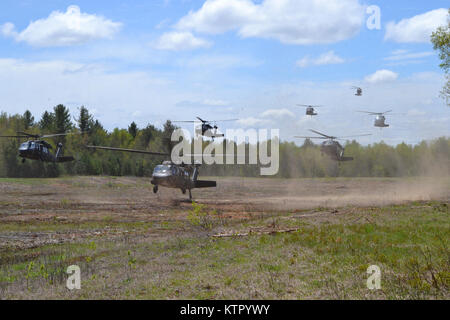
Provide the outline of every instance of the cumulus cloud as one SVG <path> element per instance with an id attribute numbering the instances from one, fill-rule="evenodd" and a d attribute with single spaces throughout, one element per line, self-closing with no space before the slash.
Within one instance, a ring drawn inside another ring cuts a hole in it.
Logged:
<path id="1" fill-rule="evenodd" d="M 345 62 L 345 60 L 344 59 L 338 56 L 333 52 L 335 51 L 330 51 L 321 55 L 317 58 L 312 58 L 309 56 L 307 56 L 297 61 L 296 64 L 297 66 L 302 68 L 314 65 L 319 65 L 340 64 Z"/>
<path id="2" fill-rule="evenodd" d="M 430 41 L 430 37 L 433 31 L 434 31 L 440 26 L 445 26 L 447 23 L 448 13 L 448 9 L 441 8 L 424 13 L 410 18 L 404 19 L 396 23 L 392 21 L 387 24 L 386 29 L 385 40 L 389 40 L 401 43 L 425 43 Z"/>
<path id="3" fill-rule="evenodd" d="M 364 15 L 364 7 L 356 0 L 265 0 L 260 3 L 255 3 L 249 0 L 207 0 L 199 10 L 191 11 L 176 24 L 176 28 L 183 30 L 192 30 L 203 33 L 218 34 L 230 31 L 237 31 L 240 36 L 244 38 L 253 37 L 260 38 L 275 39 L 283 43 L 303 45 L 321 43 L 333 43 L 350 38 L 358 33 L 363 23 Z"/>
<path id="4" fill-rule="evenodd" d="M 229 102 L 223 100 L 217 99 L 205 99 L 201 100 L 197 100 L 193 101 L 185 100 L 181 101 L 176 104 L 177 107 L 224 107 L 229 105 Z"/>
<path id="5" fill-rule="evenodd" d="M 287 109 L 271 109 L 264 111 L 261 115 L 262 117 L 267 118 L 293 118 L 295 117 L 294 113 Z"/>
<path id="6" fill-rule="evenodd" d="M 393 81 L 397 79 L 398 78 L 398 74 L 392 71 L 385 69 L 381 69 L 383 70 L 379 70 L 372 74 L 365 77 L 365 81 L 372 84 Z"/>
<path id="7" fill-rule="evenodd" d="M 170 50 L 174 51 L 187 50 L 191 50 L 201 48 L 207 48 L 211 46 L 211 43 L 203 39 L 195 37 L 192 33 L 188 32 L 173 32 L 168 32 L 163 34 L 159 39 L 155 47 L 160 50 Z"/>
<path id="8" fill-rule="evenodd" d="M 115 33 L 119 31 L 122 25 L 121 23 L 115 22 L 93 14 L 81 13 L 79 6 L 69 6 L 66 12 L 55 11 L 50 14 L 48 18 L 36 20 L 30 23 L 26 29 L 20 32 L 16 31 L 15 26 L 11 23 L 6 23 L 1 26 L 1 31 L 4 36 L 12 37 L 19 42 L 25 42 L 32 46 L 43 47 L 51 47 L 77 45 L 85 43 L 95 39 L 112 38 Z"/>

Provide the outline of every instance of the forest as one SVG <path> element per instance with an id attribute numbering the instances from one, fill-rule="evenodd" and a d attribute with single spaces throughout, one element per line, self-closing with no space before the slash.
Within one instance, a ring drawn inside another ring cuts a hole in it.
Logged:
<path id="1" fill-rule="evenodd" d="M 68 108 L 60 103 L 50 111 L 45 111 L 38 120 L 28 110 L 23 114 L 10 115 L 4 112 L 0 112 L 0 135 L 14 135 L 19 131 L 36 134 L 61 133 L 74 132 L 66 136 L 51 138 L 46 141 L 53 145 L 53 153 L 57 143 L 62 142 L 64 155 L 73 155 L 76 161 L 60 164 L 29 160 L 22 162 L 18 155 L 18 146 L 26 140 L 15 138 L 1 138 L 0 143 L 0 177 L 54 177 L 65 175 L 151 176 L 154 166 L 167 159 L 155 156 L 87 149 L 84 145 L 97 145 L 164 152 L 169 152 L 169 139 L 175 127 L 168 119 L 162 129 L 149 124 L 144 128 L 140 128 L 133 122 L 126 128 L 116 128 L 109 133 L 98 120 L 94 118 L 86 107 L 79 107 L 77 115 L 71 115 Z M 431 141 L 423 141 L 416 145 L 400 144 L 394 147 L 382 142 L 366 146 L 360 144 L 354 140 L 345 142 L 345 154 L 354 157 L 353 161 L 338 164 L 320 153 L 320 146 L 307 139 L 301 147 L 292 142 L 280 141 L 280 164 L 278 174 L 273 177 L 282 178 L 339 177 L 397 177 L 431 175 L 450 175 L 450 137 L 442 137 Z M 259 165 L 203 165 L 200 172 L 204 176 L 232 176 L 257 177 L 260 173 Z M 205 141 L 204 146 L 209 142 Z"/>

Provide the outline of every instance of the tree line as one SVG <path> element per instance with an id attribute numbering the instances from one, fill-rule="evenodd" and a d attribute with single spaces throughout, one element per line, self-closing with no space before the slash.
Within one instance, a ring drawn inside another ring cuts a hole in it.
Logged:
<path id="1" fill-rule="evenodd" d="M 84 145 L 98 145 L 169 153 L 170 149 L 168 142 L 175 127 L 168 119 L 162 129 L 150 124 L 143 128 L 139 128 L 134 121 L 126 128 L 116 128 L 109 133 L 85 106 L 80 107 L 77 116 L 72 118 L 68 108 L 61 104 L 56 106 L 50 111 L 45 111 L 37 121 L 28 109 L 24 114 L 9 115 L 4 112 L 0 112 L 0 135 L 15 135 L 18 130 L 34 134 L 65 133 L 70 132 L 75 133 L 45 140 L 55 147 L 57 143 L 62 142 L 64 155 L 73 155 L 76 161 L 58 164 L 27 160 L 23 164 L 17 155 L 18 146 L 25 140 L 13 138 L 1 138 L 0 143 L 0 177 L 55 177 L 63 175 L 151 176 L 154 167 L 165 159 L 161 157 L 129 153 L 86 149 Z M 278 174 L 274 177 L 285 178 L 324 177 L 392 177 L 415 176 L 433 173 L 448 176 L 450 172 L 450 138 L 443 137 L 430 141 L 423 141 L 416 145 L 400 144 L 394 147 L 382 142 L 362 147 L 356 140 L 345 142 L 345 154 L 354 157 L 354 161 L 338 163 L 321 154 L 320 146 L 307 139 L 301 147 L 292 142 L 280 141 L 280 161 Z M 227 165 L 204 165 L 201 169 L 201 175 L 258 177 L 260 173 L 260 165 L 239 164 Z M 224 145 L 230 143 L 236 148 L 235 142 L 223 141 Z M 252 146 L 246 145 L 247 154 Z"/>

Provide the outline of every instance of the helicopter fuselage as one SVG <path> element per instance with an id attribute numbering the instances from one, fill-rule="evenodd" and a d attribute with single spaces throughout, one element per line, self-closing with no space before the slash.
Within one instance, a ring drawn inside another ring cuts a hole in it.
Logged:
<path id="1" fill-rule="evenodd" d="M 321 145 L 321 152 L 328 155 L 332 160 L 339 161 L 350 161 L 354 159 L 350 157 L 344 157 L 344 148 L 339 142 L 332 140 L 326 140 L 328 141 L 324 141 Z"/>
<path id="2" fill-rule="evenodd" d="M 62 145 L 59 143 L 57 151 L 55 156 L 49 150 L 53 147 L 45 141 L 41 140 L 31 140 L 25 142 L 20 145 L 19 150 L 19 156 L 25 160 L 26 159 L 35 160 L 39 160 L 45 162 L 65 162 L 74 160 L 74 157 L 63 157 L 59 156 L 61 151 Z"/>
<path id="3" fill-rule="evenodd" d="M 386 124 L 385 121 L 385 116 L 381 115 L 377 115 L 374 122 L 374 126 L 377 127 L 383 128 L 385 127 L 389 127 L 389 124 Z"/>
<path id="4" fill-rule="evenodd" d="M 220 137 L 224 137 L 224 134 L 220 133 L 217 133 L 217 128 L 215 125 L 214 127 L 207 123 L 203 123 L 203 124 L 196 126 L 195 131 L 197 135 L 213 138 Z"/>
<path id="5" fill-rule="evenodd" d="M 316 116 L 317 114 L 314 109 L 313 107 L 307 107 L 306 110 L 306 115 L 312 116 Z"/>
<path id="6" fill-rule="evenodd" d="M 158 190 L 158 186 L 180 189 L 184 194 L 188 189 L 190 198 L 191 198 L 191 189 L 198 188 L 216 187 L 216 181 L 205 181 L 197 180 L 199 172 L 198 166 L 193 166 L 187 165 L 187 166 L 175 164 L 169 161 L 164 161 L 162 165 L 157 165 L 154 169 L 151 182 L 154 186 L 153 190 L 155 194 Z"/>

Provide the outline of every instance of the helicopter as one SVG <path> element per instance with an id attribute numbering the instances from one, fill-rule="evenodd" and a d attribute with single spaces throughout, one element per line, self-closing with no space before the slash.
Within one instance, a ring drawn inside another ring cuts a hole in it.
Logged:
<path id="1" fill-rule="evenodd" d="M 355 97 L 356 96 L 362 96 L 362 88 L 354 86 L 350 88 L 355 89 L 356 89 Z"/>
<path id="2" fill-rule="evenodd" d="M 172 121 L 176 123 L 176 122 L 181 123 L 181 122 L 188 123 L 196 123 L 201 122 L 201 125 L 196 126 L 195 128 L 195 132 L 197 136 L 201 136 L 208 137 L 212 138 L 212 139 L 220 137 L 224 137 L 224 133 L 219 133 L 217 132 L 218 128 L 215 122 L 235 121 L 239 120 L 237 119 L 219 120 L 211 121 L 204 120 L 199 117 L 195 117 L 199 120 L 183 121 Z M 213 121 L 214 125 L 210 125 Z"/>
<path id="3" fill-rule="evenodd" d="M 383 128 L 385 127 L 389 127 L 389 124 L 386 124 L 385 121 L 386 119 L 384 115 L 393 111 L 391 110 L 383 112 L 375 112 L 363 111 L 359 111 L 357 112 L 366 113 L 372 115 L 376 115 L 375 121 L 374 122 L 374 126 L 377 127 Z"/>
<path id="4" fill-rule="evenodd" d="M 313 116 L 319 115 L 317 114 L 319 113 L 315 112 L 314 108 L 318 108 L 323 106 L 317 106 L 307 105 L 297 104 L 297 106 L 306 107 L 306 115 Z"/>
<path id="5" fill-rule="evenodd" d="M 22 163 L 24 163 L 26 159 L 35 160 L 39 160 L 43 162 L 51 162 L 55 163 L 68 162 L 75 160 L 72 156 L 62 156 L 62 143 L 58 143 L 56 153 L 53 155 L 49 150 L 53 148 L 49 143 L 42 139 L 60 136 L 65 136 L 72 133 L 51 134 L 47 135 L 43 135 L 31 134 L 19 131 L 16 136 L 0 136 L 2 138 L 31 138 L 34 140 L 29 140 L 21 144 L 18 149 L 19 155 L 22 159 Z"/>
<path id="6" fill-rule="evenodd" d="M 192 195 L 191 190 L 197 188 L 205 188 L 216 187 L 216 181 L 198 180 L 199 170 L 200 164 L 196 164 L 192 165 L 183 163 L 179 164 L 167 160 L 162 162 L 162 164 L 156 166 L 153 171 L 151 183 L 153 184 L 153 191 L 156 195 L 160 186 L 179 189 L 185 194 L 189 191 L 189 200 L 192 200 Z M 98 149 L 115 151 L 137 153 L 168 157 L 169 153 L 163 153 L 139 150 L 108 147 L 87 145 L 86 148 L 93 149 Z"/>
<path id="7" fill-rule="evenodd" d="M 344 157 L 344 147 L 340 143 L 334 140 L 346 139 L 345 138 L 365 136 L 369 136 L 372 134 L 366 134 L 349 136 L 345 137 L 339 137 L 329 136 L 314 130 L 310 129 L 310 131 L 321 136 L 319 137 L 315 137 L 295 136 L 295 138 L 314 139 L 323 139 L 327 140 L 321 144 L 321 152 L 327 154 L 332 160 L 340 162 L 348 161 L 352 161 L 354 157 Z"/>

